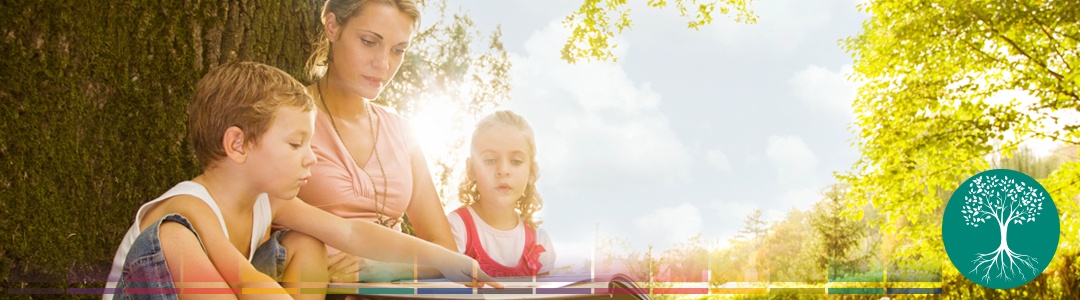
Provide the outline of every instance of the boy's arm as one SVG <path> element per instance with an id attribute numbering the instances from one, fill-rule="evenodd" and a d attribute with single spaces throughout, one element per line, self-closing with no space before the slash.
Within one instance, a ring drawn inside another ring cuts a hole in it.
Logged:
<path id="1" fill-rule="evenodd" d="M 147 214 L 141 222 L 144 228 L 167 214 L 177 213 L 187 218 L 198 234 L 207 255 L 214 267 L 239 299 L 293 299 L 290 295 L 272 278 L 258 271 L 240 252 L 225 235 L 216 214 L 206 203 L 199 199 L 189 195 L 180 195 L 165 201 Z M 175 281 L 185 281 L 203 284 L 207 284 L 204 279 L 190 278 L 174 278 Z"/>
<path id="2" fill-rule="evenodd" d="M 289 200 L 272 199 L 271 204 L 274 215 L 274 223 L 307 234 L 320 240 L 328 245 L 353 255 L 386 262 L 409 263 L 415 262 L 437 268 L 447 278 L 456 282 L 475 282 L 477 278 L 481 283 L 494 281 L 480 270 L 475 261 L 464 255 L 439 246 L 367 221 L 344 219 L 312 206 L 296 198 Z M 501 287 L 497 282 L 492 286 Z"/>

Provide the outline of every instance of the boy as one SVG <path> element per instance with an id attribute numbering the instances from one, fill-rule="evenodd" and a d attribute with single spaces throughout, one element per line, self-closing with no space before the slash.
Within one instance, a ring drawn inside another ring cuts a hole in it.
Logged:
<path id="1" fill-rule="evenodd" d="M 305 184 L 316 158 L 310 147 L 315 111 L 313 101 L 303 86 L 281 70 L 259 63 L 242 62 L 223 65 L 211 71 L 197 84 L 194 98 L 188 109 L 189 136 L 193 151 L 204 169 L 203 173 L 189 181 L 181 182 L 160 197 L 142 206 L 116 254 L 105 293 L 134 298 L 284 298 L 323 298 L 327 284 L 325 244 L 351 254 L 378 260 L 418 263 L 435 267 L 449 279 L 461 282 L 470 281 L 477 287 L 492 279 L 476 269 L 476 262 L 466 256 L 368 222 L 345 220 L 295 199 L 301 185 Z M 270 234 L 271 223 L 292 229 Z"/>

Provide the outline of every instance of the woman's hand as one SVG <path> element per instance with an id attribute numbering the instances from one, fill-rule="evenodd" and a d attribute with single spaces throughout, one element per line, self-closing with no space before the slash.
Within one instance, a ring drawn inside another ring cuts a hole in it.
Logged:
<path id="1" fill-rule="evenodd" d="M 354 283 L 358 281 L 358 272 L 362 259 L 358 257 L 350 255 L 344 252 L 340 252 L 328 257 L 328 271 L 331 282 L 340 283 Z"/>
<path id="2" fill-rule="evenodd" d="M 364 282 L 390 282 L 400 280 L 409 280 L 413 279 L 413 264 L 397 263 L 390 263 L 360 258 L 359 279 Z"/>
<path id="3" fill-rule="evenodd" d="M 503 288 L 504 286 L 496 281 L 491 277 L 480 269 L 479 265 L 475 260 L 462 254 L 459 254 L 454 257 L 454 261 L 439 267 L 440 272 L 450 281 L 461 283 L 469 287 L 480 288 L 486 285 L 497 288 Z"/>

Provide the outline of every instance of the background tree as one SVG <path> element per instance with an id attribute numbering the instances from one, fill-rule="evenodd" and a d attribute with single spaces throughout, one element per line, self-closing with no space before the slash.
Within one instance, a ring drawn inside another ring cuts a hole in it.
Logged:
<path id="1" fill-rule="evenodd" d="M 940 195 L 954 189 L 967 177 L 989 167 L 988 157 L 994 155 L 1011 156 L 1021 142 L 1037 138 L 1046 138 L 1073 145 L 1078 144 L 1079 118 L 1065 116 L 1079 109 L 1080 37 L 1080 7 L 1069 1 L 963 1 L 945 0 L 917 2 L 888 0 L 869 2 L 859 7 L 871 16 L 864 22 L 862 32 L 843 41 L 844 48 L 855 57 L 852 79 L 862 84 L 854 103 L 856 140 L 861 156 L 851 171 L 839 177 L 853 188 L 845 202 L 853 208 L 871 204 L 883 217 L 875 223 L 886 232 L 896 232 L 898 244 L 892 259 L 903 262 L 918 256 L 930 261 L 946 261 L 939 233 L 941 214 L 946 200 Z M 1080 165 L 1069 161 L 1042 182 L 1055 200 L 1061 214 L 1076 214 L 1080 182 Z M 1063 239 L 1076 241 L 1076 218 L 1063 218 Z"/>
<path id="2" fill-rule="evenodd" d="M 763 242 L 765 237 L 768 232 L 769 228 L 765 220 L 763 220 L 763 209 L 757 208 L 744 218 L 744 224 L 737 234 L 735 238 L 746 241 L 756 250 Z"/>
<path id="3" fill-rule="evenodd" d="M 719 287 L 731 282 L 744 282 L 753 280 L 756 281 L 756 278 L 750 279 L 746 278 L 745 270 L 750 268 L 749 262 L 749 258 L 750 251 L 746 249 L 747 245 L 736 239 L 729 239 L 727 246 L 723 248 L 712 250 L 709 254 L 710 287 Z"/>
<path id="4" fill-rule="evenodd" d="M 820 268 L 828 270 L 828 277 L 830 281 L 882 281 L 884 273 L 879 262 L 875 261 L 880 245 L 876 235 L 871 235 L 872 228 L 863 221 L 853 220 L 853 216 L 863 208 L 852 209 L 845 206 L 844 197 L 850 188 L 843 184 L 833 184 L 824 190 L 823 199 L 814 205 L 809 223 L 813 228 L 815 239 L 819 241 L 819 251 L 814 255 L 815 265 Z M 859 274 L 867 274 L 872 278 L 851 278 Z"/>
<path id="5" fill-rule="evenodd" d="M 186 145 L 186 108 L 198 78 L 217 65 L 234 60 L 268 63 L 300 78 L 319 23 L 318 14 L 322 1 L 241 1 L 161 2 L 107 1 L 90 5 L 81 2 L 5 3 L 0 10 L 0 38 L 0 73 L 6 83 L 0 87 L 0 207 L 5 214 L 0 223 L 6 233 L 0 241 L 0 287 L 7 296 L 12 288 L 46 288 L 33 293 L 63 293 L 67 287 L 101 287 L 117 244 L 138 206 L 165 191 L 169 186 L 198 174 L 199 168 Z M 435 22 L 420 30 L 398 77 L 378 101 L 411 116 L 430 99 L 449 99 L 474 114 L 507 98 L 508 59 L 497 30 L 488 35 L 480 35 L 466 15 L 447 15 L 439 8 L 440 15 L 424 17 Z M 423 1 L 425 5 L 445 6 L 443 1 Z"/>
<path id="6" fill-rule="evenodd" d="M 786 214 L 784 218 L 775 222 L 768 230 L 768 234 L 760 248 L 756 253 L 760 267 L 758 271 L 766 277 L 771 282 L 788 282 L 821 283 L 826 281 L 826 268 L 815 264 L 815 256 L 820 252 L 815 235 L 814 227 L 811 226 L 812 212 L 805 212 L 794 208 Z"/>
<path id="7" fill-rule="evenodd" d="M 608 40 L 632 27 L 632 21 L 627 0 L 584 0 L 580 8 L 566 17 L 563 24 L 571 30 L 571 34 L 561 51 L 562 59 L 570 63 L 575 63 L 580 60 L 617 61 L 612 52 L 617 45 Z M 750 7 L 753 0 L 713 0 L 709 1 L 689 0 L 674 0 L 674 6 L 681 16 L 686 18 L 688 28 L 696 30 L 713 22 L 713 13 L 731 17 L 738 23 L 756 23 L 756 16 Z M 661 9 L 667 7 L 669 0 L 647 0 L 646 6 Z"/>
<path id="8" fill-rule="evenodd" d="M 659 273 L 665 274 L 659 278 L 660 281 L 677 282 L 707 282 L 708 260 L 709 249 L 704 238 L 700 232 L 687 240 L 677 243 L 670 248 L 664 250 L 661 254 L 663 265 L 659 267 Z"/>
<path id="9" fill-rule="evenodd" d="M 0 38 L 0 68 L 4 83 L 0 88 L 0 200 L 0 226 L 6 233 L 0 241 L 0 288 L 38 287 L 51 288 L 101 286 L 120 238 L 131 222 L 136 207 L 165 191 L 170 185 L 198 174 L 198 166 L 186 146 L 186 108 L 197 80 L 211 68 L 233 59 L 266 62 L 295 75 L 300 74 L 317 24 L 314 1 L 219 1 L 151 3 L 120 1 L 90 4 L 82 2 L 5 2 L 0 9 Z"/>

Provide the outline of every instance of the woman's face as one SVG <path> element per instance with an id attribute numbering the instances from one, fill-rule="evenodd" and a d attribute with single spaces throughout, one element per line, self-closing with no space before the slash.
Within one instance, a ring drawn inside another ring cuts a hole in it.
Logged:
<path id="1" fill-rule="evenodd" d="M 332 54 L 333 60 L 328 71 L 335 83 L 347 89 L 351 93 L 367 99 L 375 99 L 395 75 L 401 65 L 413 34 L 414 19 L 391 4 L 373 2 L 369 2 L 360 9 L 360 13 L 354 16 L 344 24 L 337 23 L 333 14 L 329 14 L 326 29 L 332 43 Z"/>

